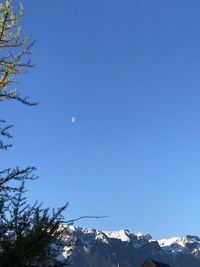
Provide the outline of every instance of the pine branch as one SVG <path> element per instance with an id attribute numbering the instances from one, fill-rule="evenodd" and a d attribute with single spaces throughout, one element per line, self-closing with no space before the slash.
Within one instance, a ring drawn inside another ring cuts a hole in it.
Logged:
<path id="1" fill-rule="evenodd" d="M 81 217 L 74 219 L 66 221 L 61 221 L 61 223 L 69 225 L 75 224 L 74 223 L 83 219 L 97 219 L 108 218 L 108 216 L 81 216 Z"/>

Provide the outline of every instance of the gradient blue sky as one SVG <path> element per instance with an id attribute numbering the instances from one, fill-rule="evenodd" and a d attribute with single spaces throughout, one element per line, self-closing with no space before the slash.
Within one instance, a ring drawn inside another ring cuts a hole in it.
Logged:
<path id="1" fill-rule="evenodd" d="M 200 2 L 196 0 L 141 1 L 125 0 L 72 0 L 40 1 L 31 0 L 25 1 L 26 17 L 23 23 L 25 32 L 32 33 L 37 41 L 35 46 L 36 52 L 32 58 L 37 67 L 30 73 L 22 78 L 18 89 L 25 94 L 41 101 L 37 108 L 27 108 L 17 104 L 6 103 L 1 108 L 2 116 L 15 125 L 14 131 L 14 148 L 3 154 L 2 167 L 32 164 L 37 166 L 40 179 L 29 186 L 28 198 L 32 201 L 36 199 L 43 202 L 48 206 L 56 207 L 66 202 L 71 204 L 65 215 L 69 219 L 84 215 L 108 215 L 108 219 L 80 221 L 77 225 L 97 228 L 105 230 L 117 230 L 124 228 L 137 232 L 151 233 L 154 238 L 159 238 L 189 234 L 199 235 L 200 165 Z M 69 121 L 72 116 L 77 116 L 76 124 Z"/>

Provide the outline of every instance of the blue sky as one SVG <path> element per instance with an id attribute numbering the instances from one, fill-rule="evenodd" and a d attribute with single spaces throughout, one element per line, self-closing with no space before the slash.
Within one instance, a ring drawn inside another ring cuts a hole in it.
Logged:
<path id="1" fill-rule="evenodd" d="M 77 225 L 109 230 L 115 230 L 126 228 L 134 232 L 151 233 L 154 238 L 159 238 L 189 234 L 199 235 L 200 139 L 200 34 L 199 1 L 163 1 L 79 0 L 36 1 L 30 0 L 25 2 L 26 16 L 23 22 L 25 32 L 33 34 L 37 42 L 35 46 L 36 51 L 32 58 L 37 67 L 22 78 L 18 89 L 25 94 L 41 101 L 37 108 L 29 108 L 12 103 L 5 104 L 1 107 L 2 115 L 8 122 L 14 124 L 14 148 L 7 152 L 1 162 L 2 167 L 32 164 L 37 166 L 40 179 L 29 186 L 28 198 L 31 202 L 37 199 L 48 206 L 57 207 L 68 201 L 70 205 L 65 214 L 70 219 L 85 215 L 109 215 L 106 219 L 81 221 Z M 76 116 L 76 123 L 71 122 L 72 116 Z"/>

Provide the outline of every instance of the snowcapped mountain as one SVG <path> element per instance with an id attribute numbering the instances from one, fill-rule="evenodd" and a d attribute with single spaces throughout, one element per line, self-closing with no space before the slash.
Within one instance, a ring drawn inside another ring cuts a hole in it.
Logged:
<path id="1" fill-rule="evenodd" d="M 175 253 L 183 252 L 187 251 L 191 251 L 191 253 L 193 253 L 200 252 L 200 238 L 197 236 L 192 236 L 188 235 L 188 236 L 180 238 L 179 237 L 175 237 L 175 238 L 159 240 L 158 242 L 159 244 L 164 250 L 169 251 Z"/>
<path id="2" fill-rule="evenodd" d="M 154 241 L 150 235 L 145 235 L 140 233 L 134 234 L 124 229 L 123 230 L 110 232 L 106 231 L 101 231 L 93 229 L 75 227 L 71 226 L 70 229 L 66 228 L 66 235 L 64 236 L 64 240 L 69 240 L 69 235 L 73 245 L 72 245 L 71 250 L 66 246 L 63 256 L 67 257 L 71 255 L 71 266 L 76 267 L 115 267 L 119 265 L 125 267 L 139 267 L 141 263 L 148 258 L 149 258 L 170 264 L 173 267 L 200 267 L 200 238 L 196 236 L 177 237 L 169 239 L 155 240 Z"/>

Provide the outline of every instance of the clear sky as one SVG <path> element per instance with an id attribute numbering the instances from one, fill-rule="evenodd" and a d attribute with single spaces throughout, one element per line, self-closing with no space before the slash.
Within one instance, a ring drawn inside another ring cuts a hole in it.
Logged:
<path id="1" fill-rule="evenodd" d="M 2 116 L 10 123 L 14 124 L 14 148 L 3 154 L 0 167 L 25 166 L 29 163 L 38 167 L 39 180 L 29 185 L 28 197 L 30 201 L 37 199 L 48 206 L 57 207 L 68 201 L 70 205 L 65 214 L 67 219 L 75 218 L 84 215 L 108 215 L 108 219 L 94 220 L 83 220 L 76 225 L 108 230 L 118 230 L 124 228 L 137 232 L 151 233 L 154 238 L 159 238 L 189 234 L 199 235 L 200 163 L 200 1 L 156 0 L 149 1 L 121 0 L 45 0 L 39 1 L 30 0 L 25 1 L 26 17 L 23 23 L 25 33 L 32 33 L 37 42 L 35 46 L 36 53 L 31 57 L 37 68 L 21 78 L 18 90 L 40 101 L 38 108 L 29 108 L 16 104 L 6 103 L 1 108 Z M 75 116 L 76 120 L 72 123 L 71 118 Z"/>

